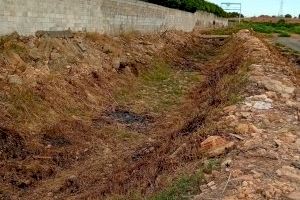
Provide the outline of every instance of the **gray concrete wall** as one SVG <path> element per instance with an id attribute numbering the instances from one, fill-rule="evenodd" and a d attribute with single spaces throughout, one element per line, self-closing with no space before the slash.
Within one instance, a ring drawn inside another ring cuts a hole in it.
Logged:
<path id="1" fill-rule="evenodd" d="M 213 26 L 214 20 L 217 26 L 227 26 L 228 22 L 226 19 L 218 18 L 211 14 L 200 12 L 192 13 L 171 9 L 156 5 L 136 0 L 0 0 L 0 35 L 8 34 L 15 31 L 23 35 L 28 35 L 33 34 L 39 30 L 52 31 L 57 31 L 69 29 L 73 31 L 79 31 L 98 32 L 112 34 L 116 34 L 122 32 L 137 30 L 142 32 L 161 31 L 172 29 L 187 31 L 192 31 L 197 26 L 204 28 Z"/>

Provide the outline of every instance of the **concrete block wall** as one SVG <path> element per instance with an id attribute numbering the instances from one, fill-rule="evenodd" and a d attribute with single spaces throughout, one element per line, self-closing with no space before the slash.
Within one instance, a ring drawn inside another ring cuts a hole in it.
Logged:
<path id="1" fill-rule="evenodd" d="M 0 35 L 8 34 L 15 31 L 23 35 L 30 35 L 40 30 L 49 31 L 58 31 L 70 29 L 73 31 L 79 31 L 98 32 L 112 34 L 116 34 L 128 31 L 139 31 L 143 32 L 160 31 L 173 29 L 187 31 L 192 31 L 197 26 L 204 28 L 214 26 L 227 26 L 229 22 L 225 19 L 219 18 L 211 14 L 202 12 L 192 13 L 171 9 L 156 5 L 136 0 L 0 0 Z"/>

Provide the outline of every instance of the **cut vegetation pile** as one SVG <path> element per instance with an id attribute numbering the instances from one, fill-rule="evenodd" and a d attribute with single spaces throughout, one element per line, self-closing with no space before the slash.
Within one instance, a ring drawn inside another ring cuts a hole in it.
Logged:
<path id="1" fill-rule="evenodd" d="M 143 35 L 137 33 L 125 34 L 118 37 L 111 37 L 94 33 L 76 34 L 72 37 L 61 38 L 41 37 L 22 37 L 15 34 L 1 38 L 0 47 L 0 159 L 0 198 L 7 199 L 14 197 L 26 199 L 106 199 L 142 199 L 174 199 L 197 193 L 202 182 L 204 173 L 210 173 L 219 166 L 218 158 L 208 160 L 206 151 L 199 145 L 210 136 L 218 136 L 230 140 L 227 128 L 219 121 L 224 107 L 242 100 L 241 93 L 247 81 L 247 67 L 251 61 L 246 59 L 246 52 L 241 42 L 236 38 L 204 38 L 198 33 L 166 32 L 161 34 Z"/>

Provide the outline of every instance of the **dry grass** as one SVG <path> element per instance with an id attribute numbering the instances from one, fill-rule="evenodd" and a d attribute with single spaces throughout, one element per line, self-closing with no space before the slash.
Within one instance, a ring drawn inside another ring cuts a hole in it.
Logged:
<path id="1" fill-rule="evenodd" d="M 142 34 L 138 31 L 124 31 L 119 34 L 120 38 L 121 38 L 127 43 L 129 43 L 134 39 L 141 35 Z"/>
<path id="2" fill-rule="evenodd" d="M 175 115 L 180 113 L 180 117 L 176 116 L 167 119 L 162 123 L 167 123 L 173 125 L 173 131 L 163 130 L 164 135 L 160 134 L 156 138 L 159 142 L 159 146 L 155 148 L 155 152 L 144 155 L 133 167 L 135 173 L 130 175 L 130 180 L 125 179 L 117 184 L 131 185 L 131 188 L 138 188 L 141 193 L 135 191 L 130 189 L 122 192 L 117 190 L 116 193 L 129 193 L 126 195 L 139 194 L 142 196 L 146 190 L 137 186 L 145 182 L 142 180 L 154 181 L 153 178 L 157 176 L 157 170 L 166 175 L 166 179 L 173 177 L 172 173 L 178 173 L 180 169 L 179 163 L 185 163 L 186 166 L 194 163 L 203 156 L 199 151 L 198 144 L 210 135 L 221 135 L 226 137 L 216 122 L 220 119 L 220 111 L 224 106 L 232 104 L 242 99 L 241 92 L 247 81 L 247 63 L 243 63 L 242 55 L 230 54 L 237 51 L 234 50 L 240 46 L 233 44 L 225 50 L 230 53 L 220 56 L 221 62 L 214 65 L 205 79 L 200 84 L 199 88 L 193 91 L 191 95 L 191 99 L 186 99 L 186 103 L 178 108 L 179 112 L 173 111 Z M 176 181 L 168 188 L 157 194 L 153 199 L 178 199 L 182 195 L 187 194 L 195 189 L 197 190 L 198 186 L 197 182 L 202 180 L 196 175 L 185 175 Z M 184 154 L 177 157 L 175 161 L 169 161 L 168 156 L 184 143 L 188 143 L 188 148 Z M 148 75 L 146 80 L 166 80 L 167 74 L 164 70 L 159 70 L 162 74 L 152 77 L 152 72 L 149 79 Z M 162 188 L 171 183 L 167 181 L 159 184 Z M 125 195 L 117 198 L 118 199 L 129 198 Z M 198 171 L 194 167 L 191 172 Z M 147 175 L 143 175 L 143 171 L 147 171 Z"/>
<path id="3" fill-rule="evenodd" d="M 240 92 L 246 81 L 245 71 L 238 69 L 243 66 L 242 55 L 236 54 L 239 43 L 222 45 L 227 42 L 206 42 L 196 37 L 185 34 L 177 35 L 177 40 L 158 38 L 166 43 L 164 49 L 149 55 L 149 49 L 154 47 L 148 44 L 144 46 L 139 42 L 136 36 L 121 36 L 119 48 L 124 48 L 123 43 L 125 39 L 135 50 L 130 55 L 142 52 L 137 58 L 134 57 L 130 60 L 141 60 L 145 55 L 155 62 L 137 65 L 138 73 L 134 75 L 120 72 L 105 74 L 104 70 L 95 71 L 78 62 L 73 65 L 80 65 L 69 72 L 53 69 L 53 72 L 34 87 L 9 88 L 6 103 L 11 105 L 10 112 L 14 120 L 12 124 L 24 126 L 18 129 L 25 130 L 29 155 L 24 160 L 30 164 L 35 157 L 39 160 L 37 166 L 50 165 L 56 174 L 50 180 L 48 176 L 44 176 L 39 180 L 34 180 L 28 187 L 26 197 L 34 198 L 33 195 L 41 197 L 51 191 L 60 198 L 67 198 L 73 195 L 79 198 L 102 198 L 111 196 L 121 199 L 125 197 L 139 198 L 146 196 L 153 199 L 173 199 L 177 196 L 191 192 L 196 192 L 201 180 L 202 173 L 209 173 L 210 170 L 203 170 L 204 163 L 199 163 L 203 156 L 199 150 L 199 143 L 211 135 L 223 135 L 216 124 L 219 119 L 220 114 L 219 110 L 224 106 L 234 103 L 242 99 Z M 108 111 L 114 111 L 117 105 L 141 115 L 150 114 L 154 121 L 142 131 L 138 131 L 127 124 L 116 120 L 103 117 Z M 99 61 L 99 65 L 110 59 L 115 53 L 104 52 L 99 46 L 104 46 L 110 38 L 93 33 L 89 33 L 85 36 L 88 41 L 85 45 L 90 45 L 98 51 L 89 58 Z M 183 143 L 187 143 L 187 150 L 173 159 L 169 158 Z M 29 136 L 30 124 L 37 124 L 32 129 L 38 133 L 34 136 Z M 67 177 L 74 174 L 79 178 L 71 184 Z M 107 45 L 115 47 L 118 43 L 116 41 Z M 206 50 L 213 48 L 209 55 L 205 55 Z M 35 194 L 31 194 L 32 188 L 37 186 Z M 98 53 L 104 57 L 97 60 Z M 18 166 L 17 162 L 13 161 L 14 168 Z M 54 48 L 48 41 L 45 45 L 49 45 Z M 24 177 L 17 173 L 17 177 Z M 160 189 L 167 187 L 160 193 Z M 176 42 L 182 37 L 182 41 Z M 82 58 L 81 62 L 87 61 Z M 215 58 L 210 61 L 210 57 Z"/>
<path id="4" fill-rule="evenodd" d="M 103 37 L 98 33 L 94 32 L 88 32 L 87 34 L 86 32 L 85 38 L 91 41 L 96 42 L 100 41 Z"/>

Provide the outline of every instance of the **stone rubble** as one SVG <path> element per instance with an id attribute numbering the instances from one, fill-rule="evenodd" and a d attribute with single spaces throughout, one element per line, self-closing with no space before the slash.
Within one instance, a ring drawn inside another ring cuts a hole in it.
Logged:
<path id="1" fill-rule="evenodd" d="M 247 56 L 256 62 L 250 66 L 249 81 L 250 79 L 249 87 L 251 91 L 244 101 L 236 105 L 227 107 L 223 110 L 226 116 L 224 118 L 228 126 L 233 128 L 234 132 L 230 134 L 237 147 L 226 156 L 221 164 L 222 168 L 221 176 L 209 179 L 216 185 L 216 190 L 206 190 L 192 199 L 197 200 L 216 199 L 233 200 L 259 200 L 263 199 L 278 200 L 286 199 L 293 200 L 300 200 L 300 141 L 299 106 L 299 85 L 296 84 L 295 79 L 291 70 L 292 66 L 288 66 L 279 58 L 272 54 L 268 47 L 261 40 L 254 36 L 248 31 L 241 31 L 236 35 L 244 44 L 249 51 Z"/>

